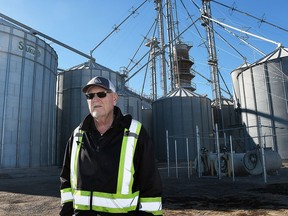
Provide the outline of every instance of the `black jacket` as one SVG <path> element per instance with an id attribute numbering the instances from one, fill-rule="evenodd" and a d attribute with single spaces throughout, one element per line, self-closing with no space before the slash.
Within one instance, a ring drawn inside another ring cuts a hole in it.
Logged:
<path id="1" fill-rule="evenodd" d="M 80 129 L 84 131 L 81 149 L 79 155 L 78 167 L 77 174 L 78 178 L 77 183 L 77 189 L 87 191 L 95 191 L 109 193 L 116 193 L 119 162 L 124 129 L 129 127 L 132 119 L 131 115 L 127 115 L 123 116 L 119 108 L 115 106 L 114 109 L 114 120 L 111 128 L 101 135 L 96 128 L 92 116 L 89 114 L 80 125 Z M 140 132 L 133 160 L 135 169 L 134 177 L 134 181 L 131 192 L 140 191 L 139 197 L 161 197 L 162 189 L 160 176 L 156 166 L 153 145 L 151 140 L 143 126 L 142 125 Z M 70 159 L 73 140 L 73 133 L 67 144 L 64 159 L 62 171 L 60 177 L 61 185 L 60 189 L 70 188 Z M 62 205 L 60 215 L 73 215 L 74 211 L 72 202 L 69 202 Z M 97 212 L 90 211 L 92 212 L 77 211 L 75 215 L 97 215 Z M 139 212 L 138 211 L 120 215 L 153 215 L 149 213 Z M 117 214 L 102 213 L 98 213 L 98 215 L 115 215 Z"/>

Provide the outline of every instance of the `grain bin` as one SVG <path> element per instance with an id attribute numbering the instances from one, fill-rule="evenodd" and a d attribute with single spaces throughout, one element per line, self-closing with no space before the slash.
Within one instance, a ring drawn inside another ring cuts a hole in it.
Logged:
<path id="1" fill-rule="evenodd" d="M 53 48 L 42 40 L 31 33 L 23 29 L 9 23 L 1 19 L 0 22 L 0 120 L 0 167 L 5 168 L 28 167 L 35 167 L 55 165 L 56 143 L 56 108 L 55 104 L 57 64 L 58 58 L 56 53 Z"/>
<path id="2" fill-rule="evenodd" d="M 287 48 L 280 47 L 271 53 L 258 61 L 246 67 L 231 72 L 234 88 L 241 112 L 243 124 L 247 127 L 247 132 L 254 141 L 256 145 L 262 143 L 264 147 L 271 147 L 274 151 L 278 152 L 282 159 L 288 159 L 288 104 L 288 100 L 287 96 L 288 92 L 288 85 L 287 81 L 288 69 L 288 52 Z"/>
<path id="3" fill-rule="evenodd" d="M 125 80 L 121 74 L 99 64 L 92 60 L 73 67 L 58 74 L 57 85 L 57 109 L 58 107 L 57 118 L 57 143 L 59 151 L 58 158 L 58 163 L 61 164 L 66 143 L 72 132 L 88 114 L 89 112 L 85 96 L 81 90 L 89 80 L 96 76 L 102 76 L 111 80 L 114 84 L 119 97 L 117 105 L 121 109 L 123 114 L 129 113 L 136 119 L 142 121 L 142 109 L 151 108 L 151 105 L 138 95 L 132 91 L 125 87 Z"/>
<path id="4" fill-rule="evenodd" d="M 166 130 L 169 134 L 169 148 L 171 161 L 175 160 L 174 141 L 176 140 L 178 145 L 177 152 L 179 160 L 186 160 L 186 137 L 189 141 L 189 157 L 193 160 L 197 154 L 196 131 L 196 126 L 198 126 L 200 138 L 201 147 L 204 147 L 210 151 L 214 151 L 212 131 L 213 124 L 212 121 L 211 100 L 205 97 L 203 97 L 183 88 L 179 88 L 169 94 L 165 97 L 159 99 L 152 104 L 153 133 L 153 141 L 156 145 L 157 157 L 160 161 L 167 161 Z"/>

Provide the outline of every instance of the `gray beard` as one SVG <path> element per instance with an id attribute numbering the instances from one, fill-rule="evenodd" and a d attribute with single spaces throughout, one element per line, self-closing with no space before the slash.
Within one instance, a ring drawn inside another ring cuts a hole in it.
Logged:
<path id="1" fill-rule="evenodd" d="M 96 118 L 97 116 L 97 111 L 92 111 L 91 114 L 93 118 Z"/>

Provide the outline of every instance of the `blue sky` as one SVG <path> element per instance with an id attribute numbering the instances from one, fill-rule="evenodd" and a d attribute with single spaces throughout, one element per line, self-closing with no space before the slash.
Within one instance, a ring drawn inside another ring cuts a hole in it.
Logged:
<path id="1" fill-rule="evenodd" d="M 136 8 L 144 1 L 140 0 L 76 0 L 0 0 L 0 12 L 41 32 L 89 55 L 90 51 L 97 45 L 119 24 Z M 136 51 L 140 45 L 155 19 L 154 1 L 150 0 L 145 3 L 136 14 L 132 16 L 121 26 L 119 31 L 115 32 L 94 51 L 93 55 L 98 63 L 118 72 L 122 66 L 127 67 Z M 230 73 L 244 62 L 242 57 L 225 43 L 217 34 L 221 36 L 247 58 L 248 62 L 253 63 L 263 56 L 242 43 L 226 31 L 214 24 L 216 32 L 215 37 L 219 62 L 219 69 L 230 91 L 232 91 Z M 252 33 L 280 43 L 287 48 L 288 32 L 260 22 L 246 15 L 228 9 L 215 2 L 211 2 L 213 18 L 240 29 L 247 30 Z M 287 15 L 288 1 L 284 0 L 275 1 L 265 0 L 216 0 L 228 6 L 233 6 L 242 11 L 282 27 L 288 29 Z M 194 46 L 190 49 L 190 57 L 194 59 L 194 69 L 209 79 L 210 75 L 210 70 L 207 64 L 208 55 L 203 43 L 205 39 L 205 32 L 199 21 L 196 25 L 203 38 L 197 32 L 195 27 L 189 28 L 181 37 L 182 41 Z M 66 69 L 85 62 L 87 59 L 55 44 L 51 43 L 58 55 L 59 60 L 58 64 L 60 68 Z M 267 54 L 276 49 L 277 45 L 234 31 L 232 32 L 244 38 L 255 47 Z M 143 85 L 146 94 L 150 94 L 150 86 L 149 79 L 143 84 L 145 68 L 127 82 L 129 86 L 140 93 Z M 197 87 L 196 93 L 207 94 L 211 99 L 211 84 L 197 74 L 193 81 Z M 192 23 L 179 0 L 177 5 L 180 33 Z M 182 0 L 193 20 L 199 18 L 200 12 L 191 0 Z M 139 61 L 149 49 L 143 45 L 133 62 Z M 145 64 L 146 58 L 132 70 L 131 74 Z M 201 0 L 194 0 L 195 4 L 201 7 Z M 223 81 L 220 85 L 224 88 Z"/>

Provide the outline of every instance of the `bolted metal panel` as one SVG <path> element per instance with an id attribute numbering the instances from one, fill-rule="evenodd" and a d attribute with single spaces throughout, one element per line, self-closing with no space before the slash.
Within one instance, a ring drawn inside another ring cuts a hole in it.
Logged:
<path id="1" fill-rule="evenodd" d="M 55 147 L 56 143 L 55 135 L 56 117 L 55 98 L 57 62 L 58 58 L 56 53 L 50 46 L 40 39 L 29 33 L 6 22 L 0 21 L 0 94 L 2 95 L 0 101 L 0 118 L 1 122 L 0 127 L 0 167 L 6 168 L 23 167 L 34 167 L 55 165 Z"/>

